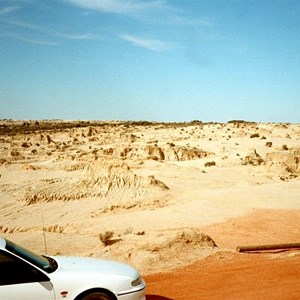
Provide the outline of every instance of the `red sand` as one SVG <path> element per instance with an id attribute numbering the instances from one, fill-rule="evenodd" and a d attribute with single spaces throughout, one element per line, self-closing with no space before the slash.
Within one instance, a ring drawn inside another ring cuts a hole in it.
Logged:
<path id="1" fill-rule="evenodd" d="M 222 253 L 218 253 L 204 260 L 181 269 L 178 269 L 168 273 L 162 273 L 145 276 L 147 284 L 147 300 L 172 300 L 187 299 L 191 300 L 220 299 L 240 299 L 247 300 L 284 299 L 286 300 L 299 299 L 300 295 L 300 259 L 299 250 L 294 252 L 268 253 L 245 254 L 226 252 Z"/>

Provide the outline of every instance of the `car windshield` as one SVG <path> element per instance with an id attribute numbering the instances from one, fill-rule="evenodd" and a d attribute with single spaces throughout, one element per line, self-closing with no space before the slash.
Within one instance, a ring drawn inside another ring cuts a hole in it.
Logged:
<path id="1" fill-rule="evenodd" d="M 10 241 L 6 240 L 6 249 L 12 253 L 22 258 L 48 273 L 54 272 L 57 268 L 57 264 L 56 262 L 53 258 L 36 254 L 14 243 Z"/>

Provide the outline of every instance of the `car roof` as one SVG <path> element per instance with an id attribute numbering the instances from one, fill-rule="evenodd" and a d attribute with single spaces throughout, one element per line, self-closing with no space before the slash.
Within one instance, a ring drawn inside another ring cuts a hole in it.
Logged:
<path id="1" fill-rule="evenodd" d="M 2 237 L 0 237 L 0 249 L 4 249 L 6 245 L 6 240 Z"/>

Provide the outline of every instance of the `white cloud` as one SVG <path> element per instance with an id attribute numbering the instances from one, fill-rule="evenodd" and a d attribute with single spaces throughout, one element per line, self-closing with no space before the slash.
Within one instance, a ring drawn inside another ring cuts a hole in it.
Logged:
<path id="1" fill-rule="evenodd" d="M 16 39 L 27 43 L 34 44 L 49 46 L 55 46 L 58 44 L 55 42 L 47 41 L 37 40 L 29 38 L 27 38 L 18 34 L 12 33 L 7 33 L 4 35 L 12 37 Z"/>
<path id="2" fill-rule="evenodd" d="M 15 6 L 11 6 L 5 7 L 0 9 L 0 16 L 3 16 L 11 13 L 20 9 L 21 7 L 16 5 Z"/>
<path id="3" fill-rule="evenodd" d="M 65 39 L 70 40 L 95 40 L 97 39 L 97 35 L 88 33 L 82 34 L 65 34 L 53 33 L 52 35 Z"/>
<path id="4" fill-rule="evenodd" d="M 161 9 L 166 7 L 165 2 L 161 0 L 146 1 L 128 0 L 65 0 L 70 3 L 78 6 L 84 8 L 101 11 L 106 12 L 122 14 L 129 14 L 142 12 L 146 11 L 151 10 Z"/>
<path id="5" fill-rule="evenodd" d="M 73 34 L 69 34 L 61 33 L 54 31 L 42 26 L 26 22 L 5 20 L 1 20 L 1 22 L 7 24 L 12 25 L 12 26 L 31 30 L 31 31 L 40 33 L 57 38 L 68 40 L 95 40 L 99 37 L 97 35 L 89 33 L 77 34 L 78 33 Z M 15 38 L 21 39 L 21 36 L 17 35 L 16 34 Z M 8 34 L 12 36 L 11 32 Z M 54 44 L 51 41 L 50 44 Z"/>
<path id="6" fill-rule="evenodd" d="M 144 22 L 157 23 L 172 25 L 189 26 L 214 27 L 214 23 L 210 19 L 204 18 L 194 19 L 186 16 L 184 12 L 181 8 L 171 5 L 164 0 L 95 0 L 64 0 L 67 2 L 76 6 L 83 8 L 101 12 L 118 14 L 132 16 L 144 21 Z"/>
<path id="7" fill-rule="evenodd" d="M 161 52 L 169 50 L 172 48 L 172 45 L 169 43 L 164 42 L 159 40 L 147 39 L 134 36 L 126 34 L 122 34 L 124 35 L 120 35 L 120 38 L 132 44 L 132 45 L 140 47 L 153 51 Z"/>
<path id="8" fill-rule="evenodd" d="M 13 20 L 1 20 L 3 23 L 17 27 L 29 29 L 37 31 L 41 31 L 41 33 L 44 29 L 44 28 L 38 25 L 33 24 L 31 23 L 19 21 Z"/>

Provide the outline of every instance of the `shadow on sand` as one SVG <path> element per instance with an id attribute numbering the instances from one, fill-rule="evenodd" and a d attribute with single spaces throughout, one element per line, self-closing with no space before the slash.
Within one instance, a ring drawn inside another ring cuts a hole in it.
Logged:
<path id="1" fill-rule="evenodd" d="M 146 300 L 173 300 L 173 299 L 162 296 L 156 295 L 146 295 Z"/>

